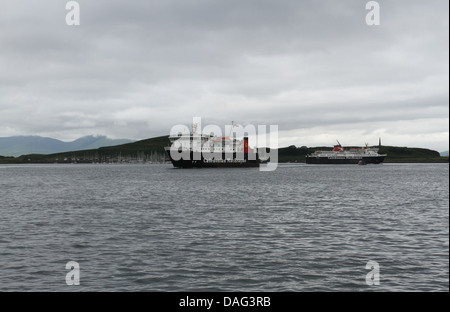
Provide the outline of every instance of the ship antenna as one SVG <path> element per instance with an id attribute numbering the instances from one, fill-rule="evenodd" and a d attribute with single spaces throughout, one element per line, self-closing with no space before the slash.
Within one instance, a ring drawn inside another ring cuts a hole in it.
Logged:
<path id="1" fill-rule="evenodd" d="M 338 140 L 336 140 L 339 146 L 342 146 Z"/>
<path id="2" fill-rule="evenodd" d="M 234 121 L 232 121 L 232 126 L 230 130 L 229 137 L 231 137 L 234 129 L 234 127 L 239 127 L 239 125 L 234 123 L 236 122 Z"/>
<path id="3" fill-rule="evenodd" d="M 234 121 L 232 121 L 232 126 L 230 130 L 229 137 L 231 138 L 232 133 L 233 131 L 234 125 Z"/>

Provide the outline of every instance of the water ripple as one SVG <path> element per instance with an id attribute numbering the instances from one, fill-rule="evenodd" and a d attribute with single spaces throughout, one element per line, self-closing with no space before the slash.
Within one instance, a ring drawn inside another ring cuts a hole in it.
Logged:
<path id="1" fill-rule="evenodd" d="M 254 169 L 206 170 L 177 170 L 165 165 L 86 165 L 2 166 L 0 172 L 0 189 L 2 201 L 0 208 L 0 291 L 347 291 L 449 291 L 449 177 L 448 164 L 387 164 L 375 166 L 312 166 L 290 164 L 281 166 L 269 175 Z M 69 272 L 64 266 L 69 260 L 80 263 L 81 285 L 77 290 L 65 285 L 65 276 Z M 379 262 L 380 286 L 367 286 L 365 280 L 369 271 L 365 266 L 369 260 Z"/>

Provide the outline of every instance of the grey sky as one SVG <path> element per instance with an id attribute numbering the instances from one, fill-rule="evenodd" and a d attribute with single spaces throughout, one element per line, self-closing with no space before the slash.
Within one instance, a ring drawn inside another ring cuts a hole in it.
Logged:
<path id="1" fill-rule="evenodd" d="M 129 138 L 140 139 L 167 134 L 174 124 L 191 124 L 192 116 L 202 116 L 204 125 L 209 123 L 228 124 L 234 120 L 241 124 L 278 124 L 280 131 L 280 145 L 332 145 L 337 137 L 345 145 L 376 144 L 380 135 L 386 145 L 416 146 L 432 148 L 440 151 L 448 150 L 449 126 L 449 4 L 447 0 L 421 1 L 413 0 L 381 1 L 381 26 L 368 26 L 365 22 L 367 0 L 338 1 L 328 0 L 167 0 L 127 1 L 79 0 L 81 11 L 81 25 L 69 27 L 65 22 L 65 0 L 0 0 L 0 136 L 36 134 L 67 140 L 90 134 L 100 134 L 115 138 Z"/>

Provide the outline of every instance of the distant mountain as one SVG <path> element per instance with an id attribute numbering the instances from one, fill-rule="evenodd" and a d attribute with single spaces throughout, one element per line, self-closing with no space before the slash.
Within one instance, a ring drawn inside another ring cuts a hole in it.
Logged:
<path id="1" fill-rule="evenodd" d="M 71 142 L 66 142 L 51 138 L 36 136 L 16 136 L 12 137 L 6 137 L 0 138 L 0 155 L 17 157 L 22 155 L 31 154 L 48 154 L 79 150 L 92 149 L 129 143 L 134 141 L 126 139 L 110 139 L 105 136 L 86 136 Z"/>
<path id="2" fill-rule="evenodd" d="M 444 151 L 446 152 L 441 152 L 440 155 L 442 157 L 448 157 L 449 155 L 449 151 Z"/>
<path id="3" fill-rule="evenodd" d="M 78 150 L 74 150 L 63 152 L 58 152 L 50 154 L 34 154 L 22 155 L 18 157 L 6 157 L 0 156 L 0 164 L 36 163 L 62 163 L 73 162 L 82 163 L 103 162 L 126 161 L 124 162 L 137 161 L 152 161 L 159 162 L 164 161 L 165 157 L 164 147 L 169 145 L 169 136 L 162 136 L 113 146 L 106 146 L 97 148 Z"/>

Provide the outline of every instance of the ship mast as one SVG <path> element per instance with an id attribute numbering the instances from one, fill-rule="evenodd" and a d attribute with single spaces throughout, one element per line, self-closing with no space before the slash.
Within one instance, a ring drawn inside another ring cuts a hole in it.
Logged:
<path id="1" fill-rule="evenodd" d="M 234 125 L 234 121 L 232 121 L 232 126 L 230 130 L 230 132 L 228 136 L 229 137 L 231 137 L 233 131 Z"/>

